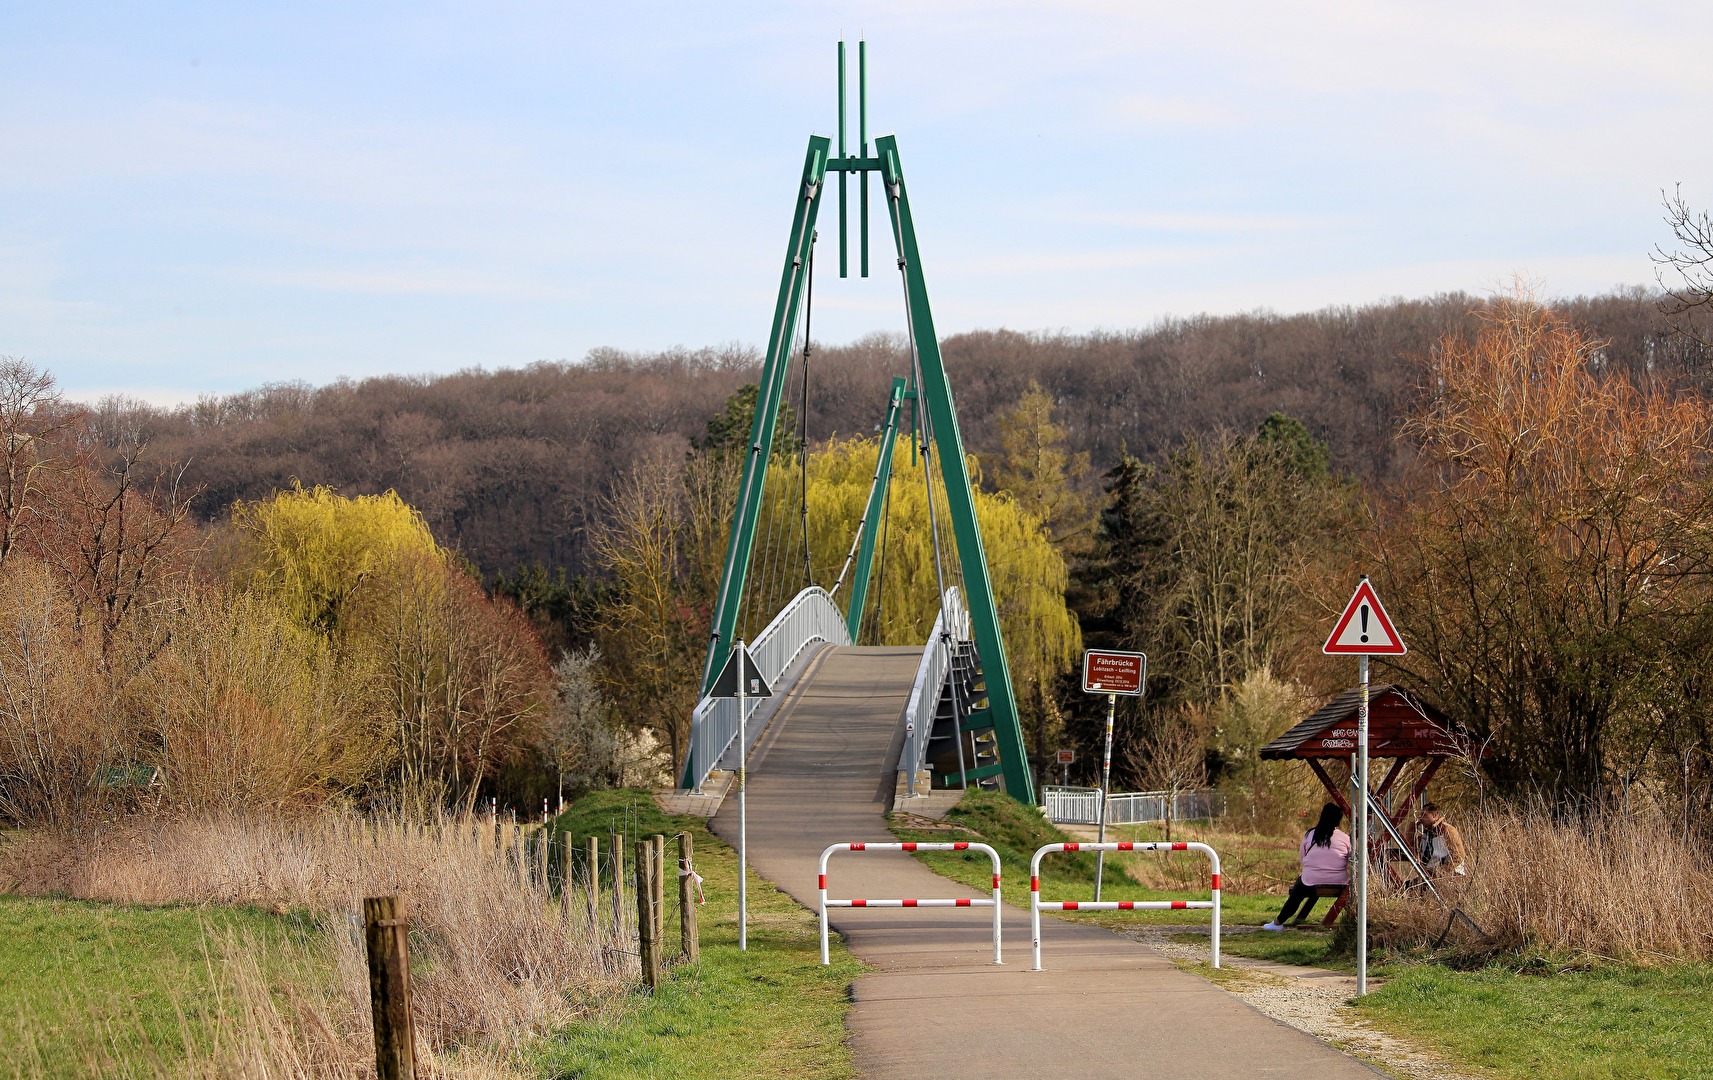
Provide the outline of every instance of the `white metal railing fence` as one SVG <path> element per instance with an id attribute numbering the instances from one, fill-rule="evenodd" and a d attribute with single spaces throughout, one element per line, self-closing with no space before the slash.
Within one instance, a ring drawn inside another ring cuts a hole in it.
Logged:
<path id="1" fill-rule="evenodd" d="M 822 966 L 830 964 L 828 908 L 925 908 L 986 907 L 992 909 L 993 963 L 1002 964 L 1002 920 L 1001 859 L 990 845 L 964 841 L 950 842 L 926 842 L 842 843 L 831 845 L 822 852 L 819 862 L 819 922 Z M 992 871 L 990 898 L 939 898 L 829 899 L 827 881 L 828 861 L 832 854 L 842 852 L 919 852 L 966 851 L 984 853 L 989 857 Z"/>
<path id="2" fill-rule="evenodd" d="M 1098 789 L 1049 785 L 1042 788 L 1043 808 L 1048 818 L 1055 823 L 1097 824 L 1099 819 L 1100 793 Z"/>
<path id="3" fill-rule="evenodd" d="M 1044 910 L 1070 911 L 1165 910 L 1211 910 L 1211 965 L 1220 968 L 1221 905 L 1222 889 L 1220 861 L 1216 851 L 1208 845 L 1197 842 L 1118 842 L 1098 843 L 1064 842 L 1044 845 L 1033 854 L 1030 867 L 1032 960 L 1032 970 L 1042 970 L 1040 912 Z M 1085 851 L 1101 853 L 1136 851 L 1193 851 L 1206 855 L 1210 861 L 1210 894 L 1208 900 L 1130 901 L 1045 901 L 1041 899 L 1041 860 L 1049 853 Z"/>
<path id="4" fill-rule="evenodd" d="M 1212 820 L 1224 815 L 1224 795 L 1212 790 L 1199 789 L 1176 792 L 1113 793 L 1107 800 L 1107 824 L 1140 824 L 1166 821 L 1169 815 L 1172 821 Z M 1056 823 L 1099 824 L 1101 791 L 1094 788 L 1057 786 L 1044 786 L 1043 805 L 1050 820 Z"/>
<path id="5" fill-rule="evenodd" d="M 958 588 L 954 586 L 946 590 L 940 612 L 931 630 L 904 713 L 905 737 L 898 768 L 907 774 L 909 792 L 914 793 L 915 777 L 925 764 L 928 747 L 942 690 L 950 673 L 953 649 L 958 642 L 969 638 L 969 617 Z M 945 629 L 949 618 L 950 632 Z"/>
<path id="6" fill-rule="evenodd" d="M 840 646 L 851 644 L 843 613 L 825 590 L 816 586 L 805 589 L 792 599 L 748 646 L 758 668 L 778 696 L 786 689 L 778 680 L 805 649 L 818 641 Z M 739 729 L 737 699 L 704 697 L 692 713 L 689 752 L 684 780 L 687 787 L 699 789 L 733 744 Z M 748 698 L 747 709 L 751 716 L 767 699 Z M 749 729 L 752 738 L 760 734 L 753 726 Z"/>

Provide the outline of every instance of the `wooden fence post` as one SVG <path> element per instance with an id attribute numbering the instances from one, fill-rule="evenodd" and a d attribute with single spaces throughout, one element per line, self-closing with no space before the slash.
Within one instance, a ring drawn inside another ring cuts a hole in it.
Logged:
<path id="1" fill-rule="evenodd" d="M 576 878 L 574 870 L 575 840 L 571 833 L 567 831 L 561 834 L 562 862 L 560 881 L 562 910 L 565 921 L 569 922 Z"/>
<path id="2" fill-rule="evenodd" d="M 651 879 L 651 904 L 653 919 L 653 937 L 658 965 L 664 963 L 664 891 L 665 837 L 659 833 L 651 837 L 650 851 L 652 864 Z"/>
<path id="3" fill-rule="evenodd" d="M 408 906 L 403 898 L 387 896 L 364 899 L 365 935 L 369 964 L 371 999 L 378 1080 L 414 1080 L 414 1034 L 411 1016 L 408 961 Z"/>
<path id="4" fill-rule="evenodd" d="M 613 905 L 613 922 L 615 941 L 621 946 L 625 939 L 623 920 L 624 896 L 623 836 L 615 833 L 610 835 L 612 899 Z"/>
<path id="5" fill-rule="evenodd" d="M 693 871 L 693 838 L 687 833 L 680 833 L 678 837 L 679 872 L 678 889 L 681 913 L 681 947 L 686 960 L 693 964 L 699 962 L 699 946 L 695 883 L 691 875 Z"/>
<path id="6" fill-rule="evenodd" d="M 588 901 L 590 933 L 594 933 L 598 927 L 600 879 L 599 874 L 599 845 L 597 836 L 590 836 L 587 840 L 587 871 L 585 880 Z"/>
<path id="7" fill-rule="evenodd" d="M 659 959 L 657 942 L 655 936 L 655 918 L 653 910 L 653 845 L 650 839 L 638 839 L 634 843 L 635 889 L 638 915 L 637 926 L 642 978 L 645 985 L 652 989 L 659 983 Z"/>

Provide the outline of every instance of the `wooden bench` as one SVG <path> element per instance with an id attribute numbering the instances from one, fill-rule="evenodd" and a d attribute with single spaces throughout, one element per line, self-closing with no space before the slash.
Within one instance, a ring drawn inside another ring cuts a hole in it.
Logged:
<path id="1" fill-rule="evenodd" d="M 1321 922 L 1324 927 L 1332 927 L 1349 900 L 1349 885 L 1316 885 L 1311 887 L 1316 900 L 1311 902 L 1318 902 L 1318 898 L 1337 898 Z M 1299 915 L 1297 921 L 1303 921 L 1303 916 Z"/>

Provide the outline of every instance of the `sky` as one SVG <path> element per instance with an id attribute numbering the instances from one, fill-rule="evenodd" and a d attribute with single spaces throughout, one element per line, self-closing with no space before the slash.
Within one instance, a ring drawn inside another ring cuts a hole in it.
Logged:
<path id="1" fill-rule="evenodd" d="M 1660 193 L 1679 184 L 1692 206 L 1712 206 L 1713 25 L 1699 4 L 1539 2 L 1056 2 L 485 3 L 0 3 L 0 354 L 29 358 L 80 400 L 117 392 L 167 404 L 274 382 L 508 367 L 584 357 L 590 350 L 765 344 L 807 136 L 837 133 L 835 42 L 868 38 L 871 134 L 897 133 L 938 330 L 1119 331 L 1200 312 L 1299 311 L 1450 291 L 1500 292 L 1519 274 L 1549 297 L 1653 284 L 1652 247 L 1668 241 Z M 901 290 L 877 196 L 873 277 L 836 279 L 836 200 L 823 203 L 813 333 L 827 343 L 904 329 Z"/>

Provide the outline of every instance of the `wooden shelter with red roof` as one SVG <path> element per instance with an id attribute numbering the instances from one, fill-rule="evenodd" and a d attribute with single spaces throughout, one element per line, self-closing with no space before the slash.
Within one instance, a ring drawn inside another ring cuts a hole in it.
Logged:
<path id="1" fill-rule="evenodd" d="M 1408 825 L 1430 782 L 1448 757 L 1485 754 L 1486 747 L 1475 746 L 1462 729 L 1418 696 L 1394 684 L 1376 684 L 1369 688 L 1369 757 L 1394 759 L 1375 791 L 1375 799 L 1401 836 L 1409 836 Z M 1350 767 L 1356 750 L 1360 686 L 1343 692 L 1259 751 L 1263 760 L 1303 760 L 1318 777 L 1332 799 L 1350 816 Z M 1392 792 L 1414 761 L 1424 761 L 1399 799 Z M 1325 765 L 1335 761 L 1344 766 L 1344 784 L 1336 782 Z M 1384 830 L 1370 841 L 1375 852 L 1383 851 L 1387 843 Z M 1343 905 L 1342 897 L 1326 918 L 1329 925 Z"/>

